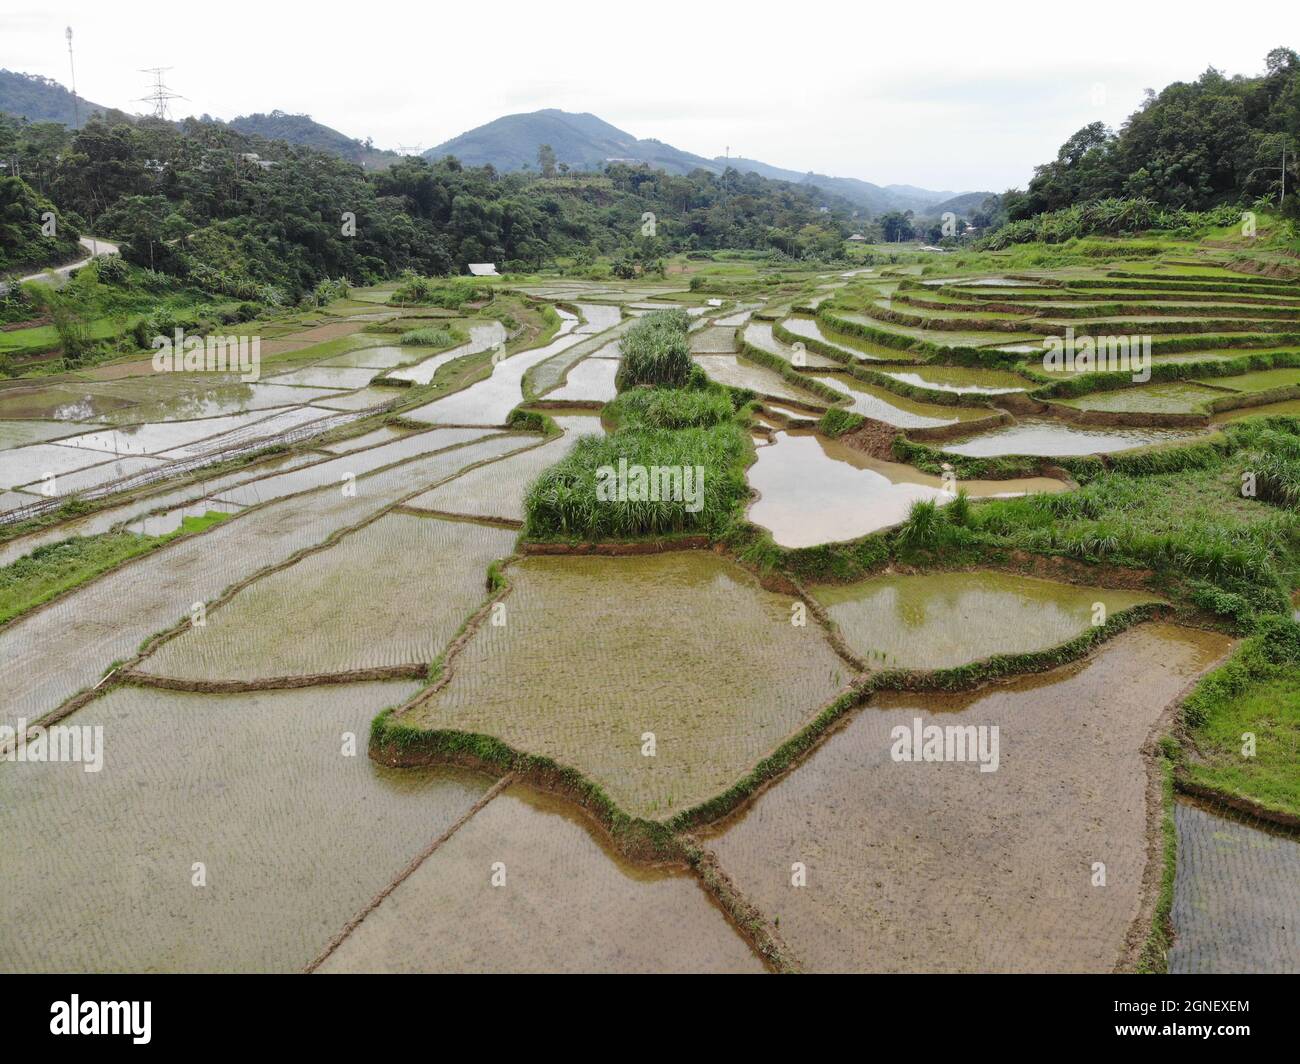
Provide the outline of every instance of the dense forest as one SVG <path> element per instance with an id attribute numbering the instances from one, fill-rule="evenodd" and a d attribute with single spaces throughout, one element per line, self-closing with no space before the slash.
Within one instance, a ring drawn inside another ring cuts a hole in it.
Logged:
<path id="1" fill-rule="evenodd" d="M 976 212 L 975 224 L 1001 230 L 993 244 L 1035 240 L 1052 242 L 1097 232 L 1133 232 L 1150 228 L 1176 228 L 1200 217 L 1217 219 L 1229 208 L 1249 206 L 1260 200 L 1279 201 L 1284 175 L 1289 192 L 1300 180 L 1300 58 L 1292 49 L 1278 47 L 1267 54 L 1264 75 L 1228 77 L 1211 67 L 1193 83 L 1173 83 L 1158 93 L 1150 90 L 1143 104 L 1116 132 L 1099 122 L 1086 125 L 1065 141 L 1054 160 L 1037 167 L 1027 189 L 1011 189 Z M 1298 218 L 1296 197 L 1288 194 L 1284 213 Z"/>
<path id="2" fill-rule="evenodd" d="M 853 212 L 851 204 L 815 189 L 734 172 L 673 176 L 638 165 L 610 164 L 601 174 L 500 174 L 490 167 L 468 168 L 456 161 L 404 158 L 386 170 L 371 173 L 331 154 L 246 133 L 221 123 L 191 118 L 179 123 L 114 116 L 93 119 L 77 132 L 53 123 L 24 123 L 0 115 L 0 159 L 11 174 L 58 209 L 70 233 L 78 230 L 122 241 L 124 257 L 137 265 L 173 274 L 211 291 L 272 303 L 294 300 L 325 277 L 367 282 L 408 269 L 429 275 L 461 273 L 468 262 L 493 261 L 512 271 L 535 269 L 563 257 L 581 266 L 606 255 L 624 272 L 650 267 L 669 251 L 723 248 L 759 249 L 794 257 L 837 258 Z"/>

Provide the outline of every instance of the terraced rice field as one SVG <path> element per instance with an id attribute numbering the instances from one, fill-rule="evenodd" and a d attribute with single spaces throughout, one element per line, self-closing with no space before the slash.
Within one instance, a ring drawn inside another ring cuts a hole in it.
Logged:
<path id="1" fill-rule="evenodd" d="M 570 369 L 563 384 L 544 396 L 549 400 L 572 402 L 605 403 L 616 398 L 615 378 L 618 368 L 617 360 L 605 358 L 587 358 Z"/>
<path id="2" fill-rule="evenodd" d="M 965 421 L 975 421 L 996 416 L 996 411 L 989 408 L 933 404 L 898 395 L 881 387 L 863 382 L 852 377 L 826 376 L 821 378 L 827 385 L 845 394 L 849 401 L 848 408 L 861 415 L 899 428 L 927 428 L 952 425 Z"/>
<path id="3" fill-rule="evenodd" d="M 9 916 L 0 926 L 0 950 L 8 966 L 26 971 L 295 971 L 316 954 L 351 915 L 402 868 L 422 845 L 465 813 L 489 786 L 486 780 L 453 771 L 401 772 L 376 766 L 365 757 L 365 736 L 373 713 L 408 696 L 413 683 L 383 683 L 218 695 L 122 688 L 87 705 L 69 722 L 102 726 L 113 746 L 98 774 L 68 764 L 6 765 L 0 775 L 0 820 L 6 841 L 0 856 Z M 205 865 L 207 886 L 192 886 L 195 861 Z M 345 732 L 357 736 L 356 756 L 344 755 Z M 55 898 L 67 920 L 45 918 Z"/>
<path id="4" fill-rule="evenodd" d="M 782 320 L 782 324 L 788 331 L 802 337 L 826 344 L 854 358 L 869 361 L 880 361 L 909 360 L 910 356 L 906 352 L 872 343 L 857 337 L 851 337 L 830 331 L 817 319 L 796 314 Z"/>
<path id="5" fill-rule="evenodd" d="M 1147 776 L 1141 749 L 1164 706 L 1186 683 L 1227 650 L 1227 639 L 1167 626 L 1149 626 L 1123 635 L 1084 663 L 968 695 L 896 694 L 875 698 L 791 775 L 763 794 L 709 843 L 723 868 L 757 905 L 777 919 L 787 944 L 806 966 L 817 971 L 1111 971 L 1122 958 L 1128 929 L 1138 914 L 1144 868 Z M 993 773 L 968 762 L 902 762 L 891 759 L 896 726 L 911 731 L 916 722 L 999 728 L 999 768 Z M 1092 865 L 1106 864 L 1106 887 L 1092 886 Z M 804 865 L 807 886 L 792 886 L 794 863 Z"/>
<path id="6" fill-rule="evenodd" d="M 882 369 L 882 373 L 905 384 L 962 394 L 1004 395 L 1008 393 L 1028 390 L 1030 383 L 1022 377 L 1010 372 L 981 368 L 934 366 L 922 366 L 906 370 Z"/>
<path id="7" fill-rule="evenodd" d="M 203 626 L 191 626 L 152 653 L 140 670 L 148 675 L 193 681 L 252 681 L 266 678 L 316 676 L 398 666 L 426 669 L 484 597 L 484 573 L 490 563 L 511 553 L 514 537 L 504 529 L 393 512 L 343 537 L 339 541 L 249 585 L 207 616 Z"/>
<path id="8" fill-rule="evenodd" d="M 743 360 L 733 355 L 695 355 L 695 362 L 703 368 L 710 379 L 733 387 L 749 389 L 762 396 L 801 403 L 823 409 L 828 405 L 827 401 L 810 392 L 788 383 L 775 371 Z"/>
<path id="9" fill-rule="evenodd" d="M 694 878 L 679 871 L 646 869 L 620 858 L 565 804 L 516 786 L 496 796 L 380 905 L 321 967 L 321 972 L 636 972 L 762 972 L 762 965 Z M 493 886 L 491 869 L 500 861 L 505 884 Z"/>
<path id="10" fill-rule="evenodd" d="M 1185 430 L 1129 427 L 1121 428 L 1084 427 L 1045 419 L 1026 418 L 1013 424 L 999 426 L 953 442 L 943 443 L 942 449 L 952 454 L 982 457 L 992 457 L 1004 455 L 1067 456 L 1115 452 L 1194 438 L 1197 432 Z"/>
<path id="11" fill-rule="evenodd" d="M 1229 393 L 1220 387 L 1180 381 L 1163 383 L 1089 394 L 1078 399 L 1062 401 L 1064 405 L 1084 410 L 1137 412 L 1142 413 L 1194 413 L 1204 411 L 1209 403 L 1226 397 Z"/>
<path id="12" fill-rule="evenodd" d="M 139 356 L 0 390 L 0 596 L 28 593 L 26 573 L 65 551 L 75 579 L 0 626 L 0 727 L 40 721 L 105 728 L 104 766 L 7 763 L 0 733 L 0 960 L 12 970 L 421 972 L 1106 971 L 1136 967 L 1161 871 L 1157 739 L 1169 730 L 1176 699 L 1235 645 L 1192 608 L 1182 583 L 1087 557 L 1056 567 L 1010 539 L 977 567 L 974 513 L 1002 498 L 1077 489 L 1051 461 L 961 478 L 967 522 L 952 551 L 903 548 L 919 502 L 935 502 L 938 527 L 961 519 L 945 479 L 900 461 L 902 436 L 955 456 L 1089 456 L 1201 438 L 1210 428 L 1149 425 L 1142 414 L 1203 413 L 1214 398 L 1267 400 L 1213 419 L 1296 413 L 1300 371 L 1285 364 L 1224 378 L 1202 373 L 1038 403 L 1041 324 L 1235 321 L 1245 327 L 1155 357 L 1155 365 L 1233 359 L 1292 306 L 1270 284 L 1237 300 L 1208 272 L 1195 293 L 1152 288 L 1136 266 L 935 279 L 928 263 L 820 273 L 789 263 L 738 285 L 689 293 L 680 273 L 660 283 L 548 279 L 502 290 L 476 315 L 385 305 L 392 285 L 295 316 L 268 335 L 259 381 L 222 374 L 158 374 Z M 746 424 L 745 396 L 688 382 L 718 439 L 735 413 L 743 453 L 707 474 L 735 481 L 736 509 L 703 532 L 659 531 L 593 543 L 575 532 L 545 537 L 527 507 L 528 488 L 586 437 L 605 434 L 598 408 L 616 398 L 621 336 L 662 307 L 686 308 L 692 359 L 714 383 L 755 392 L 764 409 Z M 1171 970 L 1297 970 L 1294 842 L 1179 802 Z M 896 728 L 998 728 L 997 765 L 896 758 Z M 1061 648 L 1127 608 L 1152 602 L 1166 610 L 1071 659 Z M 1208 476 L 1185 491 L 1204 510 L 1273 536 L 1254 499 L 1217 505 Z M 1011 669 L 940 694 L 928 674 L 1003 656 Z M 397 342 L 399 328 L 453 324 L 471 339 L 443 352 Z M 77 575 L 101 539 L 154 548 Z M 896 335 L 899 348 L 831 329 L 828 314 Z M 903 327 L 874 316 L 892 308 L 938 325 L 971 317 L 972 328 Z M 1066 420 L 1060 407 L 1133 415 L 1116 427 Z M 517 292 L 558 306 L 560 328 L 543 344 L 518 339 L 555 320 Z M 228 519 L 157 545 L 130 538 L 172 535 L 210 512 Z M 742 342 L 790 363 L 782 373 L 744 357 Z M 817 345 L 887 377 L 861 382 Z M 1043 652 L 1059 664 L 1038 673 L 1017 656 Z M 1019 574 L 1070 571 L 1069 584 Z M 4 540 L 16 514 L 32 523 Z M 540 412 L 562 431 L 544 438 Z"/>
<path id="13" fill-rule="evenodd" d="M 749 507 L 748 519 L 772 532 L 775 542 L 784 547 L 805 547 L 853 539 L 903 522 L 915 500 L 932 500 L 944 505 L 954 497 L 939 477 L 922 474 L 910 466 L 882 461 L 810 432 L 777 432 L 770 445 L 759 447 L 747 475 L 750 486 L 759 494 Z M 1001 496 L 1065 490 L 1064 482 L 1041 477 L 996 481 L 963 481 L 961 486 L 971 497 Z"/>
<path id="14" fill-rule="evenodd" d="M 449 665 L 447 683 L 403 715 L 410 723 L 425 727 L 494 734 L 515 748 L 573 765 L 597 781 L 624 810 L 659 820 L 718 794 L 811 717 L 846 685 L 850 671 L 815 628 L 790 625 L 790 601 L 762 590 L 747 572 L 710 554 L 685 552 L 630 558 L 528 558 L 512 567 L 503 624 L 483 624 Z M 504 672 L 529 693 L 529 713 L 517 713 L 516 694 L 495 682 Z M 656 754 L 643 755 L 646 733 L 654 733 Z"/>
<path id="15" fill-rule="evenodd" d="M 357 478 L 355 494 L 332 486 L 288 496 L 252 509 L 196 538 L 182 540 L 113 571 L 77 592 L 0 629 L 0 682 L 9 693 L 0 723 L 12 725 L 19 716 L 34 720 L 58 708 L 69 696 L 96 683 L 110 664 L 132 658 L 142 641 L 190 616 L 193 603 L 213 600 L 228 587 L 375 515 L 383 509 L 481 461 L 501 456 L 533 441 L 505 435 L 420 458 Z"/>

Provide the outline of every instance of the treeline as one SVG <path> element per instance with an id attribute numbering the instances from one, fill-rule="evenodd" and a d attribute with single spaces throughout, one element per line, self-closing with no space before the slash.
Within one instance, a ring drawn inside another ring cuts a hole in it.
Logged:
<path id="1" fill-rule="evenodd" d="M 240 132 L 221 123 L 192 119 L 179 123 L 111 116 L 93 119 L 77 132 L 53 123 L 21 123 L 0 115 L 0 160 L 38 196 L 50 200 L 68 219 L 71 228 L 122 241 L 124 257 L 138 265 L 178 276 L 209 290 L 266 303 L 295 300 L 325 277 L 366 283 L 407 270 L 427 276 L 463 273 L 468 262 L 492 261 L 512 271 L 536 269 L 561 258 L 589 261 L 608 255 L 639 263 L 676 250 L 759 249 L 793 257 L 836 258 L 853 208 L 848 203 L 809 188 L 736 173 L 672 176 L 640 166 L 611 165 L 602 173 L 551 178 L 464 167 L 455 160 L 403 159 L 387 170 L 371 173 L 329 154 Z"/>
<path id="2" fill-rule="evenodd" d="M 1287 197 L 1282 211 L 1292 218 L 1300 216 L 1293 190 L 1300 175 L 1300 57 L 1289 48 L 1276 48 L 1266 56 L 1266 72 L 1258 77 L 1226 76 L 1212 67 L 1193 83 L 1173 83 L 1157 94 L 1150 91 L 1143 105 L 1127 119 L 1117 134 L 1099 121 L 1084 127 L 1064 142 L 1055 160 L 1037 167 L 1027 189 L 1009 189 L 989 211 L 988 222 L 998 228 L 1052 213 L 1057 220 L 1041 225 L 1042 237 L 1029 225 L 1012 231 L 1005 242 L 1102 232 L 1130 232 L 1142 228 L 1175 228 L 1198 220 L 1196 215 L 1226 206 L 1248 206 L 1264 198 L 1277 203 L 1282 187 L 1285 152 Z"/>
<path id="3" fill-rule="evenodd" d="M 51 265 L 57 265 L 77 257 L 79 250 L 77 229 L 65 219 L 61 219 L 52 203 L 18 178 L 0 176 L 0 274 L 12 271 L 32 270 Z"/>

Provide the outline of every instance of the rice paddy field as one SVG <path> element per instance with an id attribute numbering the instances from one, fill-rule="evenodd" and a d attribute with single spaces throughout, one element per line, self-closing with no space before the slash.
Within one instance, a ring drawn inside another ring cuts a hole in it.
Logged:
<path id="1" fill-rule="evenodd" d="M 1294 597 L 1300 582 L 1300 287 L 1294 279 L 1238 270 L 1220 247 L 1178 243 L 1157 261 L 1106 258 L 1027 268 L 1015 254 L 898 257 L 857 269 L 675 259 L 663 279 L 488 278 L 491 295 L 458 310 L 400 305 L 394 281 L 266 325 L 261 375 L 158 373 L 140 352 L 100 365 L 0 380 L 0 894 L 0 968 L 23 972 L 1275 972 L 1300 970 L 1296 914 L 1299 708 L 1288 701 L 1300 656 Z M 1149 373 L 1051 364 L 1052 341 L 1151 330 Z M 98 764 L 16 756 L 53 728 L 100 745 Z M 1259 758 L 1242 766 L 1227 739 L 1257 731 Z"/>

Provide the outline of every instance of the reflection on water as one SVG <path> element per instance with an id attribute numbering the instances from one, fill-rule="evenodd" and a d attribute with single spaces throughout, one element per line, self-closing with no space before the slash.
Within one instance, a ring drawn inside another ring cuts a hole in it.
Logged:
<path id="1" fill-rule="evenodd" d="M 1106 615 L 1139 603 L 1159 600 L 1150 593 L 1083 587 L 1000 572 L 982 571 L 915 574 L 887 574 L 849 585 L 820 587 L 814 591 L 855 653 L 873 665 L 909 668 L 947 668 L 999 654 L 1037 651 L 1064 643 L 1088 630 L 1096 619 L 1096 603 L 1103 603 Z"/>
<path id="2" fill-rule="evenodd" d="M 902 522 L 915 500 L 951 501 L 954 494 L 944 491 L 942 480 L 901 464 L 882 461 L 811 432 L 775 432 L 772 445 L 761 448 L 747 475 L 750 485 L 761 494 L 747 513 L 750 520 L 772 531 L 776 543 L 788 547 L 801 547 L 852 539 Z M 957 485 L 974 498 L 1066 490 L 1064 482 L 1047 478 L 1027 478 L 1003 481 L 962 481 Z"/>
<path id="3" fill-rule="evenodd" d="M 1026 418 L 1014 423 L 997 427 L 957 441 L 943 444 L 942 449 L 951 453 L 977 457 L 991 457 L 1004 455 L 1067 456 L 1114 452 L 1161 443 L 1190 439 L 1199 434 L 1195 431 L 1136 427 L 1084 427 L 1043 419 Z"/>

